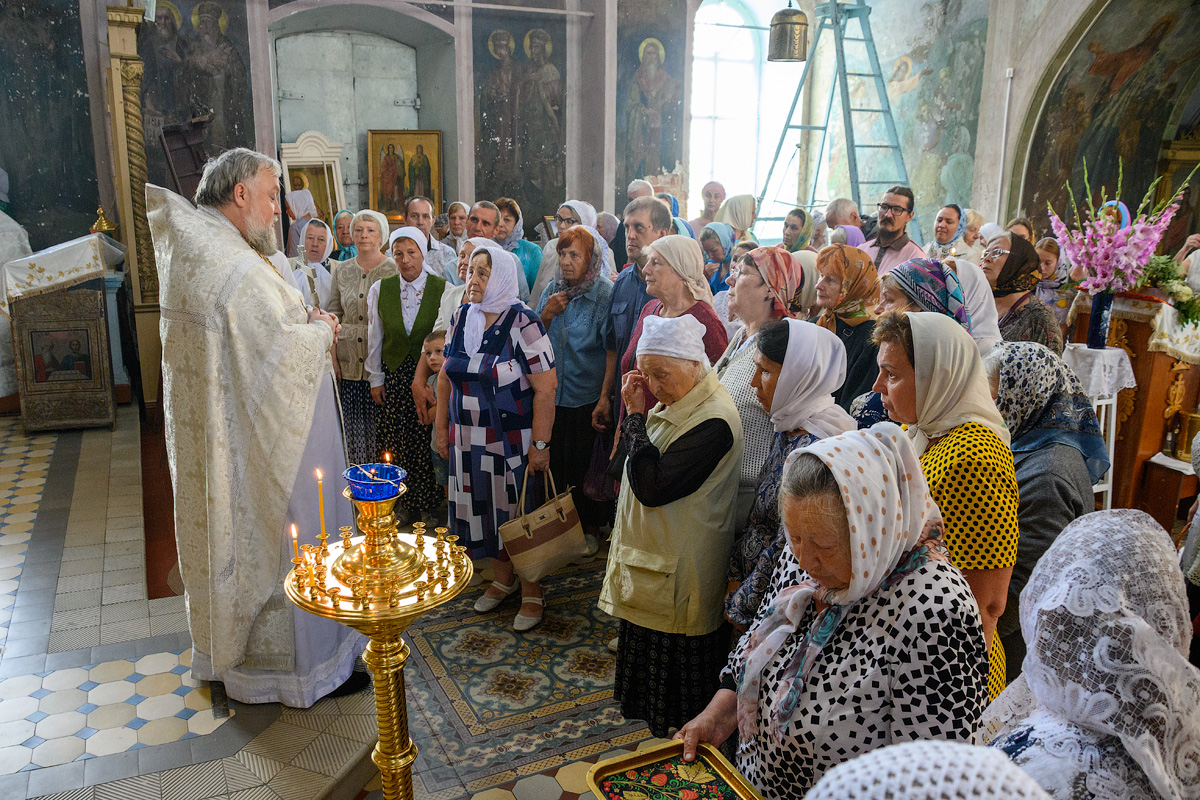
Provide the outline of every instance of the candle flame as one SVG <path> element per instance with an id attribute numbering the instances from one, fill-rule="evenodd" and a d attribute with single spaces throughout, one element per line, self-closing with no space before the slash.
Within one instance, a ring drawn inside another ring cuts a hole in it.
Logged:
<path id="1" fill-rule="evenodd" d="M 291 535 L 294 540 L 296 539 L 298 534 L 297 531 L 297 526 L 293 523 L 291 526 Z"/>
<path id="2" fill-rule="evenodd" d="M 391 455 L 390 453 L 386 452 L 384 452 L 383 456 L 385 463 L 390 463 Z"/>
<path id="3" fill-rule="evenodd" d="M 323 474 L 321 470 L 316 468 L 315 473 L 318 481 L 324 480 L 323 479 Z"/>

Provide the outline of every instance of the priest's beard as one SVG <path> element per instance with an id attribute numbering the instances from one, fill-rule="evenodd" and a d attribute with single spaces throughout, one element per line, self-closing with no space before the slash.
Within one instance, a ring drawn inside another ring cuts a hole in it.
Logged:
<path id="1" fill-rule="evenodd" d="M 265 256 L 271 256 L 279 250 L 279 242 L 276 230 L 276 223 L 279 217 L 274 217 L 261 226 L 253 225 L 249 226 L 244 238 L 253 249 Z"/>

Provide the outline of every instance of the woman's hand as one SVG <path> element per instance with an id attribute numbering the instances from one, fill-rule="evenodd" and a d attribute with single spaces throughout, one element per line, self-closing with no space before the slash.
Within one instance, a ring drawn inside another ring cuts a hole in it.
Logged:
<path id="1" fill-rule="evenodd" d="M 411 389 L 419 423 L 423 425 L 427 425 L 433 423 L 434 409 L 436 402 L 436 397 L 433 391 L 423 383 L 413 382 Z"/>
<path id="2" fill-rule="evenodd" d="M 549 297 L 546 305 L 542 311 L 540 317 L 544 326 L 548 328 L 552 320 L 564 311 L 567 306 L 569 301 L 564 291 L 553 294 Z"/>
<path id="3" fill-rule="evenodd" d="M 549 448 L 540 450 L 531 445 L 528 452 L 528 469 L 535 472 L 547 471 L 549 467 Z"/>
<path id="4" fill-rule="evenodd" d="M 629 414 L 645 414 L 646 400 L 647 382 L 645 376 L 636 368 L 626 373 L 622 380 L 621 396 Z"/>
<path id="5" fill-rule="evenodd" d="M 435 443 L 438 454 L 443 459 L 448 459 L 449 455 L 448 428 L 437 424 L 435 427 Z"/>
<path id="6" fill-rule="evenodd" d="M 371 396 L 376 405 L 382 406 L 385 401 L 385 389 L 383 385 L 376 387 L 371 387 L 370 392 Z"/>
<path id="7" fill-rule="evenodd" d="M 706 708 L 698 715 L 687 723 L 675 734 L 674 739 L 684 741 L 683 760 L 688 763 L 695 759 L 698 744 L 706 743 L 718 746 L 725 742 L 736 728 L 737 699 L 735 693 L 727 689 L 720 689 Z"/>
<path id="8" fill-rule="evenodd" d="M 591 422 L 593 429 L 599 432 L 606 432 L 612 424 L 611 403 L 610 399 L 606 395 L 602 395 L 597 402 L 592 413 L 592 418 Z"/>

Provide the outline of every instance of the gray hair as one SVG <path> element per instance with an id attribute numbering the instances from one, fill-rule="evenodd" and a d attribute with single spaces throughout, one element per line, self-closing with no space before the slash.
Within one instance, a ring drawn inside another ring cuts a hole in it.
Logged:
<path id="1" fill-rule="evenodd" d="M 644 211 L 649 211 L 651 224 L 655 230 L 665 230 L 669 234 L 673 228 L 673 222 L 670 210 L 663 202 L 652 196 L 643 196 L 630 201 L 626 206 L 623 213 L 626 219 L 633 213 Z"/>
<path id="2" fill-rule="evenodd" d="M 786 461 L 783 472 L 779 492 L 795 500 L 811 497 L 831 494 L 840 499 L 841 491 L 831 470 L 813 453 L 801 453 L 797 457 Z"/>
<path id="3" fill-rule="evenodd" d="M 836 198 L 828 204 L 825 213 L 826 220 L 832 219 L 837 221 L 837 224 L 846 224 L 853 210 L 857 210 L 857 207 L 853 200 L 846 198 Z"/>
<path id="4" fill-rule="evenodd" d="M 486 200 L 479 200 L 473 204 L 472 210 L 478 208 L 493 211 L 496 216 L 497 225 L 500 220 L 500 211 L 498 206 L 493 202 Z"/>
<path id="5" fill-rule="evenodd" d="M 282 176 L 282 167 L 278 161 L 261 153 L 245 148 L 238 147 L 225 151 L 205 164 L 194 198 L 195 205 L 215 208 L 219 208 L 228 204 L 232 201 L 235 189 L 238 184 L 247 184 L 256 177 L 261 170 L 269 168 L 277 180 Z"/>
<path id="6" fill-rule="evenodd" d="M 635 193 L 636 192 L 647 192 L 653 195 L 654 189 L 653 185 L 649 182 L 643 179 L 635 179 L 627 186 L 627 196 Z"/>

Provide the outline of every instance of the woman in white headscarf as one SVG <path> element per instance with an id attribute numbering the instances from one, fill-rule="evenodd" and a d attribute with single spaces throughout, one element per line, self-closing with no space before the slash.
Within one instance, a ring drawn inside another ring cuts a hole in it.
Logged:
<path id="1" fill-rule="evenodd" d="M 317 219 L 320 214 L 312 194 L 308 189 L 299 189 L 286 194 L 285 199 L 286 211 L 292 223 L 289 227 L 286 254 L 290 259 L 298 256 L 303 245 L 302 234 L 303 230 L 302 223 L 310 219 Z"/>
<path id="2" fill-rule="evenodd" d="M 348 459 L 351 464 L 378 462 L 381 454 L 376 442 L 377 407 L 372 399 L 365 368 L 368 345 L 368 312 L 366 300 L 367 293 L 376 282 L 399 272 L 398 264 L 383 252 L 389 229 L 388 221 L 382 213 L 370 209 L 357 212 L 351 220 L 351 233 L 357 252 L 355 256 L 333 265 L 327 310 L 338 317 L 342 325 L 342 331 L 337 340 L 335 369 L 340 379 L 339 388 Z"/>
<path id="3" fill-rule="evenodd" d="M 291 260 L 294 278 L 309 305 L 323 308 L 327 306 L 332 286 L 332 280 L 329 259 L 334 247 L 334 235 L 322 221 L 309 219 L 297 226 L 302 249 L 298 257 Z"/>
<path id="4" fill-rule="evenodd" d="M 1175 549 L 1167 532 L 1145 512 L 1125 509 L 1091 513 L 1068 524 L 1038 563 L 1021 595 L 1021 629 L 1029 645 L 1023 672 L 988 709 L 983 719 L 984 735 L 1057 800 L 1156 800 L 1200 797 L 1200 672 L 1187 661 L 1192 634 L 1183 578 Z"/>
<path id="5" fill-rule="evenodd" d="M 698 320 L 704 328 L 703 340 L 709 364 L 716 362 L 728 346 L 728 336 L 724 326 L 714 310 L 712 292 L 703 270 L 703 255 L 699 244 L 691 238 L 678 235 L 668 235 L 657 240 L 646 248 L 649 255 L 643 270 L 647 292 L 652 298 L 642 310 L 620 364 L 620 374 L 624 375 L 635 368 L 638 343 L 646 320 L 650 317 L 674 318 L 689 315 Z M 648 400 L 652 405 L 655 399 L 652 395 Z"/>
<path id="6" fill-rule="evenodd" d="M 753 195 L 746 194 L 729 197 L 718 210 L 714 221 L 725 223 L 734 229 L 735 241 L 757 241 L 751 232 L 757 217 L 757 202 Z"/>
<path id="7" fill-rule="evenodd" d="M 717 687 L 718 675 L 728 650 L 729 632 L 722 619 L 723 579 L 734 534 L 734 509 L 742 451 L 741 425 L 732 399 L 710 369 L 703 338 L 704 326 L 690 315 L 648 318 L 638 345 L 636 368 L 625 375 L 621 390 L 628 413 L 620 431 L 626 449 L 611 548 L 598 607 L 620 621 L 614 694 L 626 719 L 644 719 L 655 736 L 663 737 L 700 711 Z"/>
<path id="8" fill-rule="evenodd" d="M 705 710 L 675 736 L 684 740 L 684 760 L 692 760 L 698 742 L 720 744 L 738 730 L 737 767 L 766 798 L 801 798 L 830 768 L 891 743 L 923 739 L 970 741 L 986 700 L 986 652 L 977 607 L 960 572 L 949 563 L 941 540 L 942 523 L 910 440 L 891 422 L 871 428 L 828 437 L 791 453 L 785 466 L 779 497 L 788 547 L 781 553 L 775 577 L 750 630 L 742 636 L 722 675 L 722 686 Z"/>
<path id="9" fill-rule="evenodd" d="M 453 314 L 447 337 L 444 364 L 438 378 L 436 429 L 436 444 L 439 454 L 450 461 L 449 526 L 475 558 L 492 557 L 494 579 L 475 603 L 477 613 L 490 611 L 521 587 L 523 603 L 514 621 L 514 630 L 527 631 L 542 622 L 542 587 L 526 579 L 519 582 L 498 535 L 499 525 L 541 503 L 541 479 L 529 480 L 529 509 L 517 509 L 526 470 L 547 471 L 557 382 L 553 349 L 540 318 L 518 298 L 518 262 L 494 243 L 474 249 L 469 262 L 464 304 Z"/>
<path id="10" fill-rule="evenodd" d="M 930 312 L 888 313 L 877 320 L 873 340 L 878 347 L 879 376 L 873 389 L 881 394 L 883 404 L 894 423 L 907 424 L 933 498 L 945 517 L 947 545 L 954 564 L 962 570 L 977 599 L 990 648 L 989 696 L 994 699 L 1006 685 L 1005 653 L 995 630 L 1007 602 L 1007 589 L 1016 560 L 1018 536 L 1018 491 L 1008 429 L 992 398 L 989 380 L 976 344 L 958 321 L 947 315 Z"/>
<path id="11" fill-rule="evenodd" d="M 540 297 L 546 286 L 562 279 L 559 267 L 557 247 L 559 239 L 567 230 L 580 225 L 597 230 L 598 218 L 597 212 L 591 204 L 578 200 L 567 200 L 558 209 L 554 218 L 556 235 L 543 247 L 540 265 L 531 288 L 530 296 L 536 301 Z M 611 280 L 615 279 L 616 273 L 611 252 L 606 246 L 605 251 L 605 264 L 606 276 Z"/>
<path id="12" fill-rule="evenodd" d="M 949 800 L 1050 800 L 1050 796 L 1031 778 L 1003 755 L 985 748 L 966 744 L 936 741 L 921 741 L 887 746 L 858 757 L 830 770 L 806 796 L 806 800 Z"/>
<path id="13" fill-rule="evenodd" d="M 380 409 L 377 432 L 377 446 L 405 469 L 407 491 L 400 497 L 399 506 L 408 511 L 410 523 L 426 517 L 432 520 L 434 511 L 441 505 L 442 493 L 435 479 L 429 446 L 432 415 L 425 388 L 430 372 L 423 356 L 424 339 L 434 328 L 445 280 L 430 273 L 426 265 L 426 235 L 417 227 L 402 227 L 391 233 L 389 250 L 399 267 L 398 274 L 384 278 L 370 287 L 366 299 L 368 314 L 368 354 L 364 365 L 373 400 Z"/>
<path id="14" fill-rule="evenodd" d="M 857 429 L 854 419 L 833 401 L 832 393 L 840 387 L 846 376 L 845 348 L 834 333 L 806 321 L 786 319 L 765 324 L 755 339 L 753 362 L 756 367 L 750 382 L 774 432 L 765 461 L 760 468 L 756 495 L 745 530 L 735 543 L 728 573 L 729 593 L 725 601 L 725 615 L 737 628 L 745 630 L 752 622 L 770 582 L 780 553 L 786 548 L 786 537 L 781 533 L 778 497 L 785 459 L 794 450 L 833 435 Z"/>
<path id="15" fill-rule="evenodd" d="M 463 304 L 466 287 L 466 279 L 470 257 L 477 247 L 491 246 L 496 243 L 492 239 L 483 237 L 472 237 L 467 239 L 459 246 L 456 267 L 456 276 L 459 282 L 455 285 L 448 285 L 443 293 L 435 329 L 440 330 L 448 330 L 453 313 Z"/>

